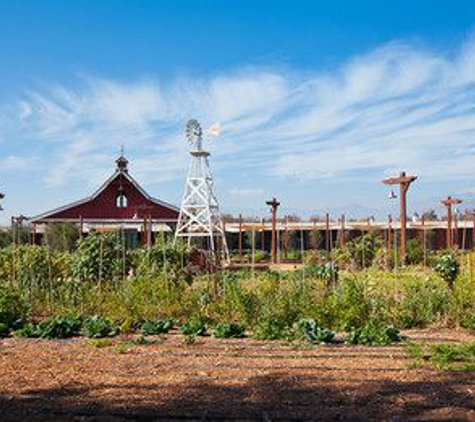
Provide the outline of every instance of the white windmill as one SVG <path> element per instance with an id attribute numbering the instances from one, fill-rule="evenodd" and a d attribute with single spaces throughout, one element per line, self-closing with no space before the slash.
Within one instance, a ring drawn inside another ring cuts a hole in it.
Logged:
<path id="1" fill-rule="evenodd" d="M 186 136 L 192 148 L 190 151 L 191 159 L 175 235 L 175 240 L 179 237 L 187 239 L 190 245 L 193 238 L 201 238 L 205 243 L 214 260 L 217 264 L 222 259 L 229 261 L 229 254 L 226 241 L 223 222 L 219 210 L 219 205 L 214 192 L 213 178 L 208 159 L 210 153 L 203 150 L 202 141 L 203 132 L 198 120 L 192 119 L 187 122 Z M 216 130 L 209 130 L 209 134 L 216 134 Z"/>

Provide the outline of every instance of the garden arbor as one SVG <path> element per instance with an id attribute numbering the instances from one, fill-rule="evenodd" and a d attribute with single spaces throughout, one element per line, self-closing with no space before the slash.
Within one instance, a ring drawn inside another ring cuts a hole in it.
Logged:
<path id="1" fill-rule="evenodd" d="M 453 243 L 452 216 L 452 207 L 462 203 L 462 200 L 449 196 L 440 202 L 446 207 L 447 217 L 446 245 L 447 249 L 452 249 L 454 241 Z"/>
<path id="2" fill-rule="evenodd" d="M 400 247 L 400 256 L 401 262 L 405 263 L 406 255 L 406 240 L 407 218 L 407 193 L 412 182 L 414 182 L 417 178 L 417 176 L 408 176 L 405 172 L 401 172 L 399 176 L 390 178 L 383 180 L 383 183 L 387 185 L 400 185 L 400 220 L 401 224 Z"/>

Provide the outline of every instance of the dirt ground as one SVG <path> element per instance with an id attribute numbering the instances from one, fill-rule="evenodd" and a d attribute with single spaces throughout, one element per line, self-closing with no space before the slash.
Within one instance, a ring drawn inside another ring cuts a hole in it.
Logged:
<path id="1" fill-rule="evenodd" d="M 296 420 L 379 420 L 383 419 L 402 420 L 475 420 L 475 374 L 443 372 L 428 368 L 413 368 L 402 346 L 380 347 L 360 347 L 344 345 L 297 347 L 284 342 L 259 342 L 251 339 L 235 340 L 217 340 L 210 337 L 199 338 L 195 344 L 187 345 L 181 335 L 172 333 L 152 344 L 128 346 L 118 345 L 127 338 L 113 338 L 111 347 L 95 348 L 82 338 L 61 341 L 8 338 L 0 341 L 0 421 L 26 420 L 31 421 L 60 420 L 95 421 L 156 420 L 179 421 L 184 420 L 281 421 Z M 406 332 L 412 339 L 437 342 L 475 341 L 473 337 L 463 332 L 450 330 Z"/>

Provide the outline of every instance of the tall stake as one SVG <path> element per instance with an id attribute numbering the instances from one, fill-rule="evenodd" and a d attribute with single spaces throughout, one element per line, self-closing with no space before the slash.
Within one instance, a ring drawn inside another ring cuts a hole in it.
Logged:
<path id="1" fill-rule="evenodd" d="M 473 225 L 472 232 L 472 250 L 474 250 L 475 248 L 475 211 L 472 211 L 472 221 Z"/>
<path id="2" fill-rule="evenodd" d="M 344 248 L 345 236 L 345 215 L 343 214 L 342 213 L 340 222 L 341 222 L 340 232 L 339 239 L 339 246 L 342 250 Z"/>
<path id="3" fill-rule="evenodd" d="M 401 228 L 400 241 L 401 239 L 400 251 L 401 263 L 404 264 L 406 257 L 406 240 L 407 218 L 407 193 L 410 186 L 417 178 L 417 176 L 408 176 L 405 172 L 401 172 L 399 176 L 390 178 L 383 180 L 383 183 L 387 185 L 400 185 L 400 214 Z"/>
<path id="4" fill-rule="evenodd" d="M 329 213 L 326 213 L 325 222 L 325 236 L 326 250 L 328 254 L 331 252 L 330 232 L 330 228 Z"/>
<path id="5" fill-rule="evenodd" d="M 273 263 L 277 263 L 277 242 L 276 225 L 277 209 L 280 204 L 275 197 L 271 200 L 266 202 L 266 204 L 271 207 L 272 222 L 272 226 L 271 249 L 271 253 L 272 261 Z"/>
<path id="6" fill-rule="evenodd" d="M 243 242 L 242 223 L 242 214 L 239 214 L 239 258 L 241 262 L 243 259 Z"/>
<path id="7" fill-rule="evenodd" d="M 426 237 L 425 218 L 423 214 L 421 218 L 422 230 L 422 237 L 423 257 L 423 263 L 424 267 L 426 267 L 427 261 L 427 241 Z"/>
<path id="8" fill-rule="evenodd" d="M 446 207 L 447 217 L 446 241 L 446 248 L 450 250 L 453 246 L 453 241 L 452 218 L 452 206 L 463 202 L 459 199 L 449 196 L 440 202 Z"/>

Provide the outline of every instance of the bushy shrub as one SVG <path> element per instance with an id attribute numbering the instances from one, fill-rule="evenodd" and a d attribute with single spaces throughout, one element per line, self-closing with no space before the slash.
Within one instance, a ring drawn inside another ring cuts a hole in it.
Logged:
<path id="1" fill-rule="evenodd" d="M 315 320 L 311 318 L 303 318 L 294 324 L 293 328 L 292 337 L 297 340 L 303 340 L 308 341 L 315 344 L 327 344 L 332 342 L 334 338 L 335 333 L 325 328 L 318 326 Z"/>
<path id="2" fill-rule="evenodd" d="M 452 287 L 459 273 L 460 267 L 459 269 L 459 264 L 456 258 L 453 254 L 449 253 L 445 253 L 436 260 L 435 270 L 436 272 L 444 281 L 446 281 L 450 288 Z"/>
<path id="3" fill-rule="evenodd" d="M 373 267 L 382 270 L 386 270 L 390 269 L 394 267 L 395 259 L 395 251 L 391 250 L 386 247 L 382 247 L 377 250 L 375 257 L 373 261 Z"/>
<path id="4" fill-rule="evenodd" d="M 144 322 L 141 327 L 141 332 L 145 335 L 156 335 L 168 333 L 173 326 L 173 320 L 167 319 L 168 320 L 148 321 Z"/>
<path id="5" fill-rule="evenodd" d="M 240 338 L 244 337 L 245 333 L 245 329 L 242 325 L 235 323 L 220 323 L 215 326 L 213 333 L 215 338 Z"/>
<path id="6" fill-rule="evenodd" d="M 46 226 L 42 241 L 44 246 L 49 247 L 52 251 L 63 252 L 72 252 L 76 247 L 79 236 L 78 226 L 73 223 L 48 223 Z"/>
<path id="7" fill-rule="evenodd" d="M 344 249 L 347 251 L 341 251 L 341 255 L 346 255 L 350 258 L 352 266 L 356 268 L 367 268 L 371 266 L 379 248 L 381 247 L 381 238 L 373 233 L 367 233 L 346 243 Z"/>
<path id="8" fill-rule="evenodd" d="M 170 280 L 175 281 L 179 279 L 183 279 L 190 285 L 192 281 L 191 264 L 191 251 L 185 243 L 179 242 L 175 243 L 162 239 L 149 248 L 139 248 L 134 253 L 134 259 L 137 275 L 140 277 L 156 277 L 165 274 Z"/>
<path id="9" fill-rule="evenodd" d="M 356 278 L 348 278 L 338 285 L 333 294 L 329 299 L 331 301 L 332 311 L 335 320 L 335 324 L 339 329 L 346 330 L 353 327 L 362 327 L 368 320 L 370 315 L 371 307 L 369 302 L 366 297 L 364 283 L 360 280 Z"/>
<path id="10" fill-rule="evenodd" d="M 403 328 L 424 327 L 441 319 L 446 314 L 448 306 L 448 294 L 447 289 L 443 282 L 433 277 L 428 278 L 405 280 L 402 282 L 401 293 L 397 306 L 397 324 Z"/>
<path id="11" fill-rule="evenodd" d="M 110 319 L 97 315 L 96 315 L 85 318 L 83 325 L 83 333 L 85 337 L 92 338 L 99 338 L 110 337 L 115 335 L 119 332 L 116 326 L 112 323 Z"/>
<path id="12" fill-rule="evenodd" d="M 17 328 L 25 317 L 27 312 L 27 307 L 24 301 L 18 292 L 12 288 L 0 285 L 0 323 L 3 324 L 9 328 L 13 329 Z"/>
<path id="13" fill-rule="evenodd" d="M 254 329 L 254 337 L 259 340 L 272 340 L 283 339 L 288 338 L 290 328 L 287 322 L 275 316 L 264 316 L 257 324 Z"/>
<path id="14" fill-rule="evenodd" d="M 78 247 L 74 255 L 73 264 L 73 275 L 77 280 L 86 281 L 118 281 L 127 276 L 130 268 L 130 254 L 121 240 L 120 235 L 111 233 L 101 234 L 92 233 L 85 237 L 81 238 L 78 243 Z"/>
<path id="15" fill-rule="evenodd" d="M 369 321 L 367 324 L 359 328 L 352 328 L 345 337 L 345 342 L 351 344 L 375 346 L 380 345 L 389 345 L 402 340 L 399 330 L 390 325 L 387 325 L 373 321 Z"/>
<path id="16" fill-rule="evenodd" d="M 406 260 L 407 264 L 412 264 L 410 265 L 419 264 L 423 261 L 423 252 L 422 248 L 418 239 L 413 238 L 413 239 L 408 240 L 406 243 Z"/>

